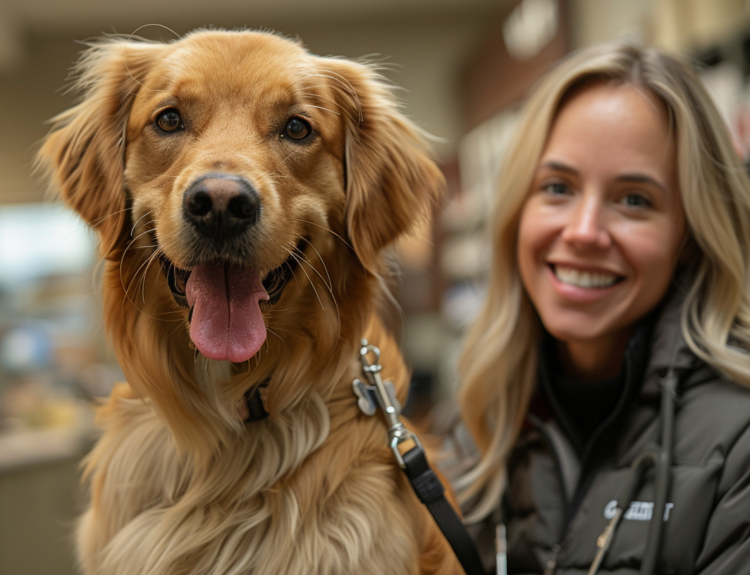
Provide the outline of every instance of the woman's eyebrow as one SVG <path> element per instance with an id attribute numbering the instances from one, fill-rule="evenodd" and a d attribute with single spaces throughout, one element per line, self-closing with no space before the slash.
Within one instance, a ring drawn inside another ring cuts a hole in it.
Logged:
<path id="1" fill-rule="evenodd" d="M 667 189 L 665 185 L 660 182 L 652 177 L 645 174 L 639 173 L 634 173 L 632 174 L 623 174 L 616 177 L 616 181 L 630 182 L 635 183 L 646 183 L 651 184 L 662 190 L 665 193 L 667 193 Z"/>
<path id="2" fill-rule="evenodd" d="M 546 168 L 551 169 L 557 171 L 561 171 L 569 173 L 578 176 L 579 172 L 573 168 L 563 163 L 553 160 L 548 161 L 540 165 L 540 168 Z"/>
<path id="3" fill-rule="evenodd" d="M 614 179 L 617 181 L 636 183 L 646 183 L 651 184 L 663 191 L 665 194 L 668 191 L 665 185 L 654 178 L 648 175 L 641 173 L 627 173 L 619 175 Z M 541 163 L 540 168 L 546 168 L 556 171 L 560 171 L 575 175 L 579 175 L 578 171 L 572 167 L 559 161 L 551 160 Z"/>

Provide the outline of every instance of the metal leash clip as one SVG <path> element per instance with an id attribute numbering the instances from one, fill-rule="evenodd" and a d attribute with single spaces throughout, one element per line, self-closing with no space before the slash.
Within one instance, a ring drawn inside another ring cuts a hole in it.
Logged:
<path id="1" fill-rule="evenodd" d="M 358 378 L 353 381 L 353 390 L 358 399 L 358 406 L 363 413 L 369 416 L 375 415 L 378 405 L 383 412 L 389 424 L 388 430 L 390 446 L 398 463 L 401 468 L 406 469 L 402 454 L 399 449 L 399 445 L 411 440 L 419 449 L 423 449 L 421 442 L 417 436 L 406 428 L 400 421 L 401 406 L 395 395 L 395 387 L 391 381 L 383 381 L 380 374 L 382 367 L 380 363 L 380 351 L 377 347 L 370 345 L 366 339 L 361 340 L 360 358 L 365 375 L 370 382 L 369 386 Z M 375 358 L 371 364 L 368 357 L 371 353 Z"/>

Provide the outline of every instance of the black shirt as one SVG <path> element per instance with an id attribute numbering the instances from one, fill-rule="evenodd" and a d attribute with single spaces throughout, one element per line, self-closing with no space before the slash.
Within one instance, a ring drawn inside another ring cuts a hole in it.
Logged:
<path id="1" fill-rule="evenodd" d="M 556 340 L 546 331 L 540 343 L 538 368 L 541 391 L 546 401 L 579 455 L 584 453 L 594 437 L 601 428 L 606 427 L 621 415 L 626 405 L 638 392 L 642 383 L 644 371 L 648 361 L 650 342 L 656 314 L 650 314 L 637 328 L 626 349 L 622 368 L 616 376 L 597 382 L 584 382 L 564 375 L 559 358 Z"/>

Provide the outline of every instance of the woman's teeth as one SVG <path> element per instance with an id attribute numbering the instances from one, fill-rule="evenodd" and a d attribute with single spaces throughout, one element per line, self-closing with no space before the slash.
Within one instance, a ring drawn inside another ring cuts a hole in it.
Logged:
<path id="1" fill-rule="evenodd" d="M 583 288 L 601 288 L 608 287 L 617 282 L 618 277 L 612 274 L 597 272 L 587 272 L 558 266 L 554 266 L 554 272 L 557 278 L 563 283 Z"/>

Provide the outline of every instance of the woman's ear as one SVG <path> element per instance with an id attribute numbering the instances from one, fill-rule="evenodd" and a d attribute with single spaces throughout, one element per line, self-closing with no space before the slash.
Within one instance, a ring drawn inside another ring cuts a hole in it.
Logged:
<path id="1" fill-rule="evenodd" d="M 110 257 L 123 244 L 126 231 L 126 195 L 123 187 L 125 131 L 131 106 L 144 78 L 156 56 L 165 47 L 155 44 L 120 41 L 106 41 L 91 46 L 82 55 L 75 68 L 76 78 L 73 88 L 83 93 L 80 103 L 54 118 L 52 129 L 43 142 L 36 159 L 37 166 L 46 174 L 52 187 L 58 191 L 65 204 L 77 212 L 99 235 L 101 256 Z"/>
<path id="2" fill-rule="evenodd" d="M 352 62 L 332 59 L 322 59 L 321 74 L 327 75 L 331 80 L 345 125 L 346 215 L 347 232 L 352 245 L 364 267 L 375 274 L 379 271 L 379 253 L 400 236 L 410 231 L 429 208 L 431 202 L 437 198 L 445 186 L 444 176 L 429 155 L 425 134 L 400 112 L 392 89 L 381 76 L 370 67 Z"/>

